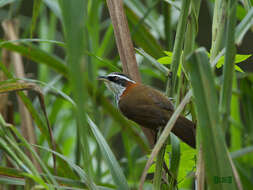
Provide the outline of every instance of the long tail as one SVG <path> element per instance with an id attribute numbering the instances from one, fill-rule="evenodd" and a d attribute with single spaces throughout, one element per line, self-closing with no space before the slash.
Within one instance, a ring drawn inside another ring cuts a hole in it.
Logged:
<path id="1" fill-rule="evenodd" d="M 183 141 L 193 148 L 196 148 L 196 128 L 194 123 L 186 118 L 180 115 L 175 125 L 172 130 L 173 133 L 177 136 Z"/>

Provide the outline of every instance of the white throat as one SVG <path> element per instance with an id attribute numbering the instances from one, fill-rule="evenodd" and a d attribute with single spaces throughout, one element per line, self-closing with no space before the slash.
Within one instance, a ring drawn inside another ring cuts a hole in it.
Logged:
<path id="1" fill-rule="evenodd" d="M 121 95 L 122 95 L 126 88 L 127 87 L 124 87 L 120 85 L 114 83 L 106 82 L 106 84 L 107 88 L 111 90 L 113 93 L 115 97 L 117 105 L 118 105 L 119 100 Z"/>

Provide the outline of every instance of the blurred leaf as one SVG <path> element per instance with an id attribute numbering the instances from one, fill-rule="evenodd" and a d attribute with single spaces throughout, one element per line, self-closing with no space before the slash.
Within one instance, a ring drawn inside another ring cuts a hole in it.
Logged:
<path id="1" fill-rule="evenodd" d="M 244 18 L 236 28 L 235 34 L 235 38 L 236 44 L 240 44 L 242 42 L 243 38 L 244 37 L 246 33 L 250 28 L 253 24 L 253 6 L 248 12 L 246 16 Z"/>
<path id="2" fill-rule="evenodd" d="M 253 146 L 248 146 L 250 147 L 246 147 L 236 151 L 232 152 L 231 151 L 231 156 L 234 160 L 235 159 L 239 157 L 243 156 L 247 154 L 251 154 L 253 157 Z"/>
<path id="3" fill-rule="evenodd" d="M 244 164 L 239 164 L 239 163 L 235 161 L 236 167 L 237 169 L 238 167 L 238 171 L 240 175 L 242 183 L 244 184 L 242 185 L 248 189 L 252 189 L 253 187 L 252 177 L 253 177 L 250 171 L 252 170 L 246 165 Z"/>
<path id="4" fill-rule="evenodd" d="M 160 58 L 157 60 L 160 64 L 165 64 L 163 65 L 170 64 L 172 63 L 172 55 L 173 53 L 168 51 L 164 51 L 167 56 Z M 177 73 L 177 75 L 180 76 L 181 72 L 181 65 L 180 63 Z"/>
<path id="5" fill-rule="evenodd" d="M 250 57 L 252 56 L 250 55 L 244 55 L 236 54 L 235 59 L 235 63 L 239 63 L 249 58 Z M 225 59 L 223 55 L 219 60 L 217 64 L 216 63 L 216 68 L 219 68 L 223 66 L 224 64 L 224 59 Z M 237 68 L 239 67 L 238 65 Z"/>
<path id="6" fill-rule="evenodd" d="M 237 7 L 236 13 L 236 17 L 240 20 L 241 20 L 246 16 L 247 12 L 243 7 L 243 6 L 239 4 Z"/>
<path id="7" fill-rule="evenodd" d="M 105 66 L 112 71 L 116 72 L 120 72 L 120 69 L 114 65 L 109 61 L 108 61 L 105 59 L 98 56 L 93 53 L 86 51 L 85 50 L 85 54 L 86 54 L 95 58 L 98 60 L 98 64 L 101 66 Z"/>
<path id="8" fill-rule="evenodd" d="M 134 33 L 132 37 L 134 42 L 136 43 L 138 47 L 142 48 L 142 49 L 153 57 L 156 58 L 162 57 L 163 55 L 161 46 L 159 45 L 157 41 L 150 33 L 145 26 L 141 25 L 138 30 Z M 135 24 L 136 26 L 139 21 L 139 18 L 137 17 L 133 11 L 128 8 L 126 8 L 126 14 L 128 18 L 130 28 L 134 28 Z"/>
<path id="9" fill-rule="evenodd" d="M 47 179 L 45 181 L 40 177 L 39 173 L 36 168 L 32 162 L 29 158 L 20 147 L 13 135 L 9 130 L 12 126 L 9 124 L 5 123 L 5 122 L 1 115 L 0 116 L 1 135 L 1 140 L 4 139 L 2 142 L 4 141 L 6 144 L 6 145 L 10 147 L 10 149 L 14 151 L 16 155 L 15 157 L 19 159 L 27 168 L 29 173 L 29 176 L 27 175 L 28 178 L 34 179 L 40 184 L 47 189 L 48 189 L 48 187 L 45 182 Z M 6 152 L 9 153 L 10 153 L 10 151 Z M 16 131 L 18 130 L 15 131 L 18 133 L 20 133 Z"/>
<path id="10" fill-rule="evenodd" d="M 59 6 L 58 4 L 58 0 L 43 0 L 43 1 L 52 11 L 61 21 L 62 18 L 61 11 Z"/>
<path id="11" fill-rule="evenodd" d="M 134 29 L 135 31 L 137 30 L 138 32 L 138 27 L 143 24 L 145 23 L 150 28 L 155 31 L 158 36 L 162 36 L 164 35 L 161 27 L 160 28 L 160 24 L 162 23 L 158 22 L 159 17 L 159 13 L 155 9 L 159 1 L 160 0 L 155 0 L 157 1 L 152 1 L 152 2 L 145 5 L 143 2 L 139 1 L 125 1 L 124 3 L 140 18 L 139 22 L 135 25 Z"/>
<path id="12" fill-rule="evenodd" d="M 50 180 L 52 184 L 57 185 L 57 183 L 55 179 L 52 175 L 50 171 L 49 171 L 47 167 L 43 162 L 37 153 L 33 148 L 19 132 L 15 127 L 11 126 L 10 127 L 10 128 L 14 134 L 15 134 L 28 150 L 32 153 L 33 157 L 37 160 L 41 167 L 43 171 L 47 174 L 48 178 L 48 180 Z"/>
<path id="13" fill-rule="evenodd" d="M 240 66 L 235 65 L 235 70 L 240 72 L 243 73 L 245 72 L 239 67 Z"/>
<path id="14" fill-rule="evenodd" d="M 91 175 L 91 171 L 92 167 L 90 155 L 90 148 L 88 139 L 89 135 L 88 130 L 89 130 L 87 121 L 85 113 L 89 110 L 87 109 L 88 101 L 88 95 L 87 90 L 80 90 L 83 89 L 87 89 L 85 82 L 88 78 L 88 74 L 93 73 L 93 70 L 89 70 L 89 61 L 85 60 L 84 52 L 88 48 L 89 40 L 85 39 L 88 37 L 87 32 L 85 27 L 88 23 L 88 1 L 78 0 L 73 1 L 59 0 L 58 2 L 60 6 L 62 15 L 62 25 L 64 29 L 64 35 L 66 43 L 67 62 L 68 74 L 69 72 L 68 78 L 70 82 L 70 87 L 73 94 L 73 98 L 77 105 L 75 109 L 73 109 L 76 120 L 77 121 L 78 133 L 80 141 L 78 143 L 80 146 L 80 156 L 82 156 L 82 165 L 89 178 Z"/>
<path id="15" fill-rule="evenodd" d="M 173 134 L 171 132 L 170 136 L 171 146 L 171 152 L 170 165 L 170 169 L 173 175 L 173 180 L 172 184 L 174 184 L 174 180 L 177 180 L 178 174 L 180 163 L 181 156 L 179 155 L 181 154 L 180 143 L 179 139 Z"/>
<path id="16" fill-rule="evenodd" d="M 179 12 L 181 9 L 181 8 L 178 4 L 177 2 L 170 0 L 163 0 L 168 3 L 172 6 L 175 7 Z"/>
<path id="17" fill-rule="evenodd" d="M 114 40 L 113 32 L 113 28 L 112 24 L 110 24 L 106 31 L 102 41 L 100 44 L 100 45 L 97 51 L 97 55 L 100 56 L 107 56 L 107 55 L 114 46 L 113 44 Z"/>
<path id="18" fill-rule="evenodd" d="M 239 128 L 239 127 L 232 123 L 231 122 L 230 132 L 231 136 L 231 140 L 230 151 L 234 151 L 240 149 L 242 145 L 242 132 Z M 231 105 L 231 116 L 235 122 L 239 123 L 241 126 L 240 109 L 240 100 L 238 95 L 233 93 L 232 92 Z M 238 88 L 238 80 L 235 76 L 233 79 L 233 88 L 232 90 L 236 91 L 240 90 Z"/>
<path id="19" fill-rule="evenodd" d="M 18 1 L 16 0 L 0 0 L 0 8 L 15 1 Z"/>
<path id="20" fill-rule="evenodd" d="M 167 57 L 162 57 L 157 60 L 160 64 L 171 64 L 172 58 L 173 57 L 165 56 Z"/>
<path id="21" fill-rule="evenodd" d="M 169 69 L 161 64 L 150 55 L 147 53 L 142 49 L 136 49 L 137 52 L 143 56 L 154 66 L 166 76 L 168 76 L 169 72 Z"/>
<path id="22" fill-rule="evenodd" d="M 63 155 L 48 148 L 37 145 L 32 145 L 46 151 L 50 152 L 54 154 L 63 160 L 68 163 L 73 170 L 78 174 L 82 181 L 83 182 L 87 185 L 89 189 L 93 190 L 97 190 L 97 188 L 93 181 L 90 179 L 89 178 L 85 172 L 84 172 L 82 168 L 81 168 L 77 165 L 72 162 L 71 159 L 68 158 Z"/>
<path id="23" fill-rule="evenodd" d="M 23 39 L 13 40 L 4 41 L 2 40 L 1 39 L 0 44 L 1 48 L 4 44 L 11 44 L 9 43 L 13 44 L 17 43 L 21 42 L 19 43 L 23 43 L 36 42 L 47 43 L 54 44 L 58 45 L 62 47 L 65 47 L 65 43 L 60 41 L 52 40 L 37 38 L 21 38 Z"/>
<path id="24" fill-rule="evenodd" d="M 61 74 L 65 76 L 67 75 L 67 70 L 66 65 L 65 65 L 63 60 L 58 57 L 54 55 L 52 55 L 40 49 L 35 46 L 29 46 L 17 45 L 10 42 L 11 43 L 7 43 L 4 41 L 0 41 L 1 42 L 0 47 L 5 48 L 5 49 L 19 53 L 24 56 L 36 62 L 42 63 L 47 65 L 55 70 Z"/>
<path id="25" fill-rule="evenodd" d="M 185 143 L 181 141 L 180 144 L 180 162 L 178 172 L 178 179 L 177 177 L 178 187 L 181 188 L 186 188 L 185 185 L 185 181 L 189 178 L 189 174 L 194 174 L 191 172 L 195 172 L 196 168 L 196 149 L 191 148 L 190 146 Z M 170 153 L 172 150 L 171 145 L 167 145 L 166 149 L 166 153 L 165 158 L 167 165 L 169 162 L 170 158 L 170 154 L 167 154 Z M 170 164 L 172 164 L 171 162 Z"/>
<path id="26" fill-rule="evenodd" d="M 209 62 L 207 54 L 204 48 L 198 48 L 192 55 L 188 57 L 188 63 L 187 65 L 193 90 L 194 100 L 196 107 L 197 113 L 198 127 L 198 131 L 200 134 L 200 142 L 197 141 L 198 148 L 201 142 L 203 147 L 203 151 L 205 167 L 207 178 L 208 187 L 211 189 L 236 189 L 232 169 L 227 153 L 223 131 L 219 125 L 218 105 L 218 101 L 214 81 L 214 79 Z M 231 175 L 233 183 L 220 183 L 216 184 L 214 180 L 215 177 L 221 178 L 223 177 L 227 177 Z"/>
<path id="27" fill-rule="evenodd" d="M 101 133 L 98 129 L 94 122 L 87 116 L 89 125 L 90 125 L 92 131 L 94 136 L 95 136 L 96 140 L 97 141 L 102 152 L 104 158 L 107 163 L 114 181 L 117 186 L 118 189 L 120 189 L 124 190 L 129 189 L 126 178 L 125 177 L 118 163 L 109 146 Z"/>
<path id="28" fill-rule="evenodd" d="M 18 92 L 19 95 L 29 111 L 31 115 L 41 132 L 41 133 L 45 135 L 49 144 L 51 143 L 49 134 L 47 128 L 47 127 L 45 123 L 39 115 L 36 110 L 33 106 L 32 103 L 26 95 L 22 92 Z M 0 67 L 5 74 L 9 79 L 14 79 L 13 75 L 9 72 L 5 66 L 0 62 Z M 23 87 L 20 84 L 19 89 Z M 10 89 L 13 89 L 13 87 L 10 87 Z M 15 90 L 15 87 L 14 88 Z"/>
<path id="29" fill-rule="evenodd" d="M 184 183 L 185 179 L 186 181 L 188 177 L 191 173 L 195 172 L 196 168 L 196 149 L 194 149 L 187 145 L 186 143 L 182 142 L 180 143 L 181 151 L 180 163 L 182 163 L 179 166 L 178 178 L 179 188 L 182 187 L 183 187 Z"/>
<path id="30" fill-rule="evenodd" d="M 247 135 L 244 138 L 244 144 L 249 145 L 253 143 L 252 138 L 250 138 L 253 134 L 253 89 L 252 74 L 240 79 L 241 103 L 242 109 L 242 120 L 244 124 L 244 129 Z"/>
<path id="31" fill-rule="evenodd" d="M 26 107 L 31 115 L 33 119 L 40 131 L 46 139 L 49 145 L 53 146 L 50 135 L 48 128 L 48 124 L 50 123 L 46 123 L 41 117 L 38 113 L 36 109 L 34 107 L 32 103 L 26 95 L 21 91 L 17 93 L 18 94 L 24 103 Z M 16 79 L 13 78 L 13 76 L 1 62 L 0 63 L 0 67 L 4 73 L 7 77 L 15 82 Z M 73 172 L 67 167 L 62 167 L 59 169 L 61 169 L 63 173 L 68 173 L 69 176 L 73 177 L 75 176 Z M 66 163 L 60 162 L 57 163 L 61 166 L 62 166 Z M 56 147 L 59 152 L 61 152 L 59 148 L 60 147 Z M 14 88 L 15 90 L 15 87 Z"/>
<path id="32" fill-rule="evenodd" d="M 31 27 L 30 32 L 30 38 L 34 37 L 33 36 L 34 31 L 36 26 L 37 20 L 39 14 L 40 6 L 42 2 L 42 0 L 34 0 L 33 3 L 33 11 Z"/>

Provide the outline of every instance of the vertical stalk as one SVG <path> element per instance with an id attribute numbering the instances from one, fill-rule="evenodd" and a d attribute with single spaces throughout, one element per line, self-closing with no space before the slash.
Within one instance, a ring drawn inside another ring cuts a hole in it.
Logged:
<path id="1" fill-rule="evenodd" d="M 87 47 L 85 38 L 85 23 L 87 16 L 87 2 L 80 0 L 71 1 L 59 0 L 60 5 L 62 14 L 62 18 L 67 45 L 66 47 L 68 56 L 67 57 L 68 70 L 69 72 L 71 85 L 75 102 L 77 106 L 75 110 L 75 114 L 77 121 L 77 125 L 79 128 L 80 136 L 80 140 L 82 149 L 83 166 L 86 173 L 88 177 L 90 177 L 91 171 L 91 164 L 89 147 L 88 140 L 88 125 L 86 118 L 84 114 L 87 112 L 86 107 L 87 93 L 84 89 L 84 87 L 88 87 L 84 83 L 85 79 L 87 79 L 87 72 L 83 71 L 85 66 L 83 53 L 85 48 Z"/>
<path id="2" fill-rule="evenodd" d="M 178 24 L 176 33 L 175 44 L 173 49 L 173 53 L 171 66 L 172 74 L 172 87 L 170 92 L 170 96 L 172 96 L 175 92 L 176 85 L 177 73 L 180 61 L 181 54 L 183 45 L 185 29 L 186 29 L 187 19 L 190 3 L 192 1 L 187 0 L 183 0 L 182 2 L 182 6 Z M 167 87 L 169 87 L 169 82 L 167 82 Z"/>
<path id="3" fill-rule="evenodd" d="M 234 151 L 239 150 L 242 146 L 242 134 L 240 129 L 235 125 L 237 124 L 241 125 L 240 114 L 240 104 L 238 95 L 234 94 L 233 94 L 231 98 L 231 116 L 233 119 L 235 123 L 235 124 L 232 124 L 230 130 L 231 138 L 231 142 L 230 151 Z M 233 88 L 234 90 L 238 90 L 237 86 L 237 81 L 236 77 L 233 77 Z"/>
<path id="4" fill-rule="evenodd" d="M 195 39 L 197 35 L 198 31 L 198 21 L 199 13 L 201 2 L 201 0 L 196 0 L 191 2 L 191 13 L 188 19 L 187 27 L 185 37 L 184 54 L 183 52 L 182 65 L 183 69 L 186 69 L 186 58 L 189 54 L 193 52 L 195 48 Z M 202 148 L 202 144 L 200 144 L 196 146 L 198 146 L 197 165 L 197 169 L 195 182 L 197 187 L 197 189 L 202 190 L 204 189 L 204 184 L 205 178 L 204 171 L 205 173 L 204 166 L 203 155 Z M 185 91 L 184 91 L 187 87 L 187 81 L 186 81 L 183 87 L 180 88 L 179 91 L 182 96 L 184 96 Z M 192 115 L 194 114 L 194 110 L 192 108 L 191 111 Z M 187 77 L 189 73 L 185 72 L 185 77 Z M 199 136 L 195 138 L 197 138 L 201 135 L 200 134 L 196 134 Z M 197 142 L 201 142 L 198 139 L 197 140 Z M 180 97 L 176 99 L 180 99 Z"/>
<path id="5" fill-rule="evenodd" d="M 212 62 L 218 54 L 222 47 L 222 42 L 224 35 L 225 22 L 226 10 L 226 1 L 224 0 L 216 0 L 215 2 L 213 19 L 212 30 L 212 41 L 210 62 Z"/>
<path id="6" fill-rule="evenodd" d="M 162 8 L 164 19 L 164 26 L 165 40 L 165 44 L 166 50 L 167 48 L 170 52 L 172 49 L 173 41 L 172 37 L 171 20 L 171 5 L 168 3 L 164 1 L 162 2 L 162 6 L 163 10 Z"/>
<path id="7" fill-rule="evenodd" d="M 163 168 L 164 156 L 166 148 L 166 143 L 165 143 L 160 150 L 157 156 L 156 165 L 154 176 L 154 190 L 159 190 L 161 189 L 162 179 L 162 172 Z"/>
<path id="8" fill-rule="evenodd" d="M 141 82 L 141 78 L 136 60 L 135 53 L 133 45 L 131 38 L 127 20 L 126 17 L 123 6 L 123 1 L 121 0 L 106 0 L 113 26 L 118 50 L 122 64 L 123 70 L 123 72 L 127 74 L 133 79 L 138 82 Z M 148 140 L 150 145 L 153 146 L 154 144 L 154 135 L 151 130 L 150 130 L 146 128 L 142 127 L 142 131 L 143 131 Z"/>
<path id="9" fill-rule="evenodd" d="M 220 110 L 222 118 L 222 125 L 223 129 L 226 129 L 229 125 L 230 108 L 232 92 L 232 87 L 234 71 L 234 60 L 236 51 L 235 46 L 235 34 L 236 18 L 236 14 L 237 0 L 230 0 L 228 4 L 227 26 L 226 37 L 226 42 L 225 46 L 226 50 L 225 55 L 225 61 L 223 71 L 223 81 L 220 98 Z"/>
<path id="10" fill-rule="evenodd" d="M 243 0 L 243 4 L 247 11 L 249 11 L 252 6 L 251 1 L 249 0 Z"/>

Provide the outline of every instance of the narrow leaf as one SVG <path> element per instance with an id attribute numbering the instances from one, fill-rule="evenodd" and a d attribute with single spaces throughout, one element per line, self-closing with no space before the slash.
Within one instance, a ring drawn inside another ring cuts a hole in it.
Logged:
<path id="1" fill-rule="evenodd" d="M 110 170 L 115 183 L 116 184 L 118 189 L 120 189 L 124 190 L 129 189 L 126 178 L 125 177 L 118 163 L 109 146 L 101 133 L 98 129 L 94 122 L 91 120 L 89 116 L 87 116 L 88 122 L 95 137 L 99 145 L 104 158 L 107 163 Z"/>

